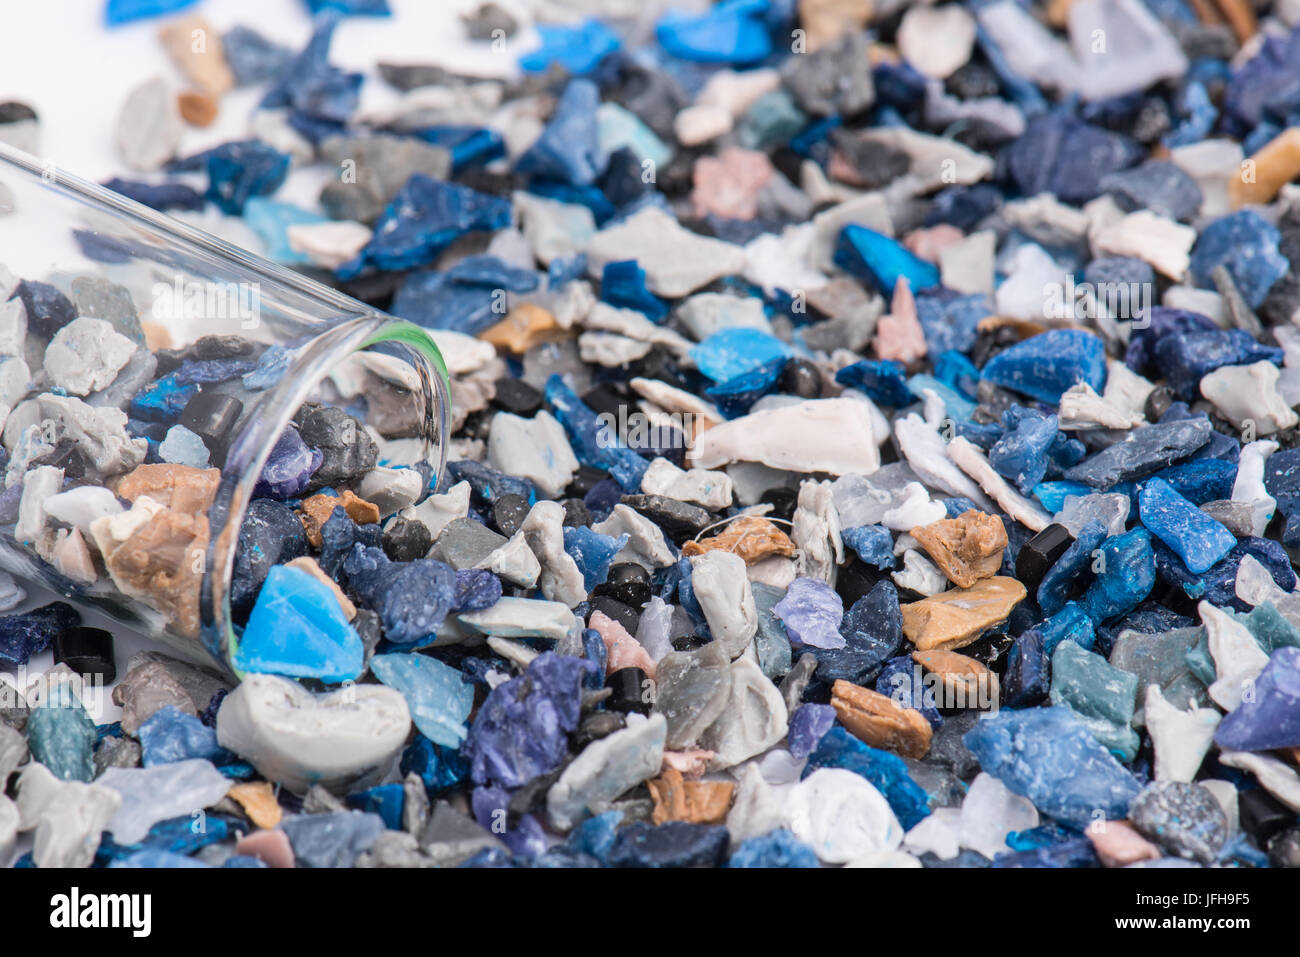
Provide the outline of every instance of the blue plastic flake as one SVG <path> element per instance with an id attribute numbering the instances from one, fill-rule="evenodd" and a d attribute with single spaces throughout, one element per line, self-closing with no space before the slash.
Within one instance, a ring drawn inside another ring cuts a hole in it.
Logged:
<path id="1" fill-rule="evenodd" d="M 1259 361 L 1268 361 L 1280 364 L 1283 358 L 1282 350 L 1260 344 L 1248 333 L 1239 329 L 1230 329 L 1188 333 L 1176 336 L 1168 335 L 1160 339 L 1155 351 L 1156 362 L 1161 372 L 1180 397 L 1190 400 L 1199 395 L 1199 382 L 1206 374 L 1224 366 L 1249 364 Z"/>
<path id="2" fill-rule="evenodd" d="M 727 863 L 728 868 L 819 868 L 820 863 L 814 851 L 800 841 L 788 830 L 778 828 L 763 835 L 747 839 L 733 852 Z"/>
<path id="3" fill-rule="evenodd" d="M 190 400 L 199 391 L 196 385 L 179 385 L 174 373 L 159 379 L 146 389 L 136 394 L 131 402 L 130 411 L 134 417 L 151 422 L 174 423 Z"/>
<path id="4" fill-rule="evenodd" d="M 786 358 L 789 354 L 789 346 L 770 334 L 756 329 L 740 327 L 719 330 L 691 348 L 690 355 L 702 374 L 716 382 L 725 382 L 773 361 Z"/>
<path id="5" fill-rule="evenodd" d="M 1236 539 L 1228 529 L 1178 493 L 1168 482 L 1158 477 L 1153 477 L 1141 484 L 1138 499 L 1142 524 L 1180 556 L 1190 571 L 1197 573 L 1205 572 L 1224 558 L 1236 543 Z"/>
<path id="6" fill-rule="evenodd" d="M 798 758 L 806 757 L 814 751 L 821 739 L 832 727 L 836 719 L 834 708 L 829 705 L 811 703 L 802 705 L 793 712 L 790 718 L 788 734 L 788 749 L 793 757 Z"/>
<path id="7" fill-rule="evenodd" d="M 537 24 L 537 32 L 541 42 L 540 48 L 520 56 L 518 63 L 523 70 L 533 73 L 545 73 L 554 63 L 563 66 L 568 73 L 574 76 L 586 76 L 596 69 L 605 58 L 620 48 L 619 37 L 598 20 L 589 19 L 576 26 L 545 24 Z"/>
<path id="8" fill-rule="evenodd" d="M 460 260 L 446 272 L 448 278 L 458 283 L 504 289 L 511 292 L 522 293 L 532 292 L 539 287 L 540 281 L 535 271 L 514 266 L 496 256 L 482 254 L 468 256 Z"/>
<path id="9" fill-rule="evenodd" d="M 295 55 L 292 51 L 268 39 L 248 26 L 236 24 L 222 36 L 222 48 L 227 64 L 234 75 L 237 86 L 249 86 L 269 80 L 284 71 L 293 60 Z"/>
<path id="10" fill-rule="evenodd" d="M 117 240 L 90 230 L 74 229 L 73 236 L 83 254 L 88 258 L 97 262 L 113 265 L 120 265 L 132 262 L 138 252 L 138 245 L 132 242 Z"/>
<path id="11" fill-rule="evenodd" d="M 1300 648 L 1284 647 L 1275 651 L 1254 683 L 1253 694 L 1244 697 L 1240 705 L 1224 717 L 1215 733 L 1214 741 L 1221 749 L 1244 751 L 1266 751 L 1300 746 Z"/>
<path id="12" fill-rule="evenodd" d="M 207 812 L 202 819 L 202 826 L 196 826 L 200 818 L 189 815 L 162 820 L 153 825 L 141 841 L 129 844 L 120 844 L 108 833 L 103 834 L 94 859 L 95 866 L 119 866 L 118 862 L 132 858 L 143 853 L 194 861 L 193 854 L 207 846 L 227 840 L 232 836 L 231 817 Z"/>
<path id="13" fill-rule="evenodd" d="M 289 170 L 290 157 L 257 140 L 246 140 L 224 144 L 204 154 L 204 164 L 209 180 L 206 197 L 228 215 L 240 215 L 251 198 L 272 194 L 283 184 Z"/>
<path id="14" fill-rule="evenodd" d="M 357 106 L 364 75 L 359 73 L 347 73 L 329 64 L 328 57 L 334 31 L 343 16 L 338 10 L 327 10 L 315 18 L 315 29 L 305 48 L 280 72 L 260 103 L 260 109 L 289 109 L 291 121 L 295 115 L 341 128 L 350 118 Z"/>
<path id="15" fill-rule="evenodd" d="M 364 650 L 360 638 L 349 622 L 332 590 L 313 575 L 299 568 L 276 566 L 268 573 L 260 591 L 234 657 L 234 665 L 241 670 L 313 678 L 329 683 L 358 679 L 363 667 Z"/>
<path id="16" fill-rule="evenodd" d="M 1045 619 L 1035 627 L 1043 636 L 1043 649 L 1049 657 L 1055 653 L 1057 647 L 1064 641 L 1071 641 L 1085 650 L 1092 651 L 1096 638 L 1093 621 L 1078 602 L 1070 601 L 1058 612 Z"/>
<path id="17" fill-rule="evenodd" d="M 956 390 L 969 399 L 976 399 L 980 372 L 963 353 L 952 348 L 939 353 L 935 361 L 935 378 Z"/>
<path id="18" fill-rule="evenodd" d="M 321 465 L 324 457 L 321 450 L 307 447 L 295 425 L 289 424 L 274 445 L 255 487 L 254 494 L 282 500 L 296 497 L 307 489 L 312 475 Z"/>
<path id="19" fill-rule="evenodd" d="M 252 371 L 256 366 L 256 360 L 231 358 L 227 359 L 185 360 L 173 374 L 176 383 L 183 386 L 192 384 L 209 385 L 239 378 Z"/>
<path id="20" fill-rule="evenodd" d="M 294 109 L 287 115 L 286 120 L 289 127 L 314 146 L 318 146 L 324 141 L 332 137 L 345 135 L 346 123 L 341 120 L 333 120 Z M 343 96 L 355 92 L 355 87 L 360 85 L 354 74 L 351 78 L 339 80 L 339 84 L 350 83 L 352 88 L 343 92 Z M 340 112 L 348 108 L 341 107 Z"/>
<path id="21" fill-rule="evenodd" d="M 395 271 L 426 265 L 460 236 L 472 231 L 493 231 L 509 225 L 511 214 L 509 201 L 456 184 L 438 180 L 415 172 L 376 222 L 372 239 L 355 259 L 336 270 L 340 278 L 354 278 L 367 265 L 386 271 Z"/>
<path id="22" fill-rule="evenodd" d="M 388 0 L 304 0 L 312 14 L 317 14 L 327 11 L 335 11 L 347 15 L 387 17 L 391 15 L 391 10 L 388 5 Z"/>
<path id="23" fill-rule="evenodd" d="M 660 322 L 668 316 L 669 308 L 666 302 L 648 291 L 645 272 L 634 259 L 607 263 L 602 271 L 601 300 L 617 307 L 633 309 L 641 312 L 653 321 Z"/>
<path id="24" fill-rule="evenodd" d="M 505 495 L 517 495 L 531 502 L 536 493 L 530 480 L 508 475 L 477 461 L 467 459 L 448 463 L 447 470 L 447 484 L 452 485 L 464 481 L 470 484 L 473 501 L 481 506 L 490 506 Z"/>
<path id="25" fill-rule="evenodd" d="M 1083 607 L 1094 621 L 1102 622 L 1122 616 L 1135 608 L 1152 590 L 1156 579 L 1155 561 L 1150 534 L 1145 528 L 1136 528 L 1123 534 L 1109 538 L 1100 546 L 1100 554 L 1095 556 L 1093 564 L 1097 576 L 1084 596 Z"/>
<path id="26" fill-rule="evenodd" d="M 193 868 L 204 869 L 214 866 L 197 858 L 160 850 L 149 848 L 113 860 L 107 866 L 111 868 L 144 868 L 149 869 L 172 868 Z"/>
<path id="27" fill-rule="evenodd" d="M 487 164 L 506 155 L 505 141 L 498 131 L 486 127 L 455 125 L 423 127 L 409 131 L 412 135 L 433 145 L 445 147 L 451 152 L 453 173 L 458 174 L 470 168 Z"/>
<path id="28" fill-rule="evenodd" d="M 1266 568 L 1280 589 L 1289 590 L 1296 588 L 1297 579 L 1288 559 L 1286 549 L 1275 540 L 1252 537 L 1240 539 L 1223 560 L 1201 575 L 1190 572 L 1179 557 L 1158 540 L 1154 544 L 1157 567 L 1161 579 L 1180 586 L 1189 597 L 1205 599 L 1218 606 L 1231 606 L 1241 611 L 1247 609 L 1235 595 L 1235 582 L 1239 566 L 1245 555 L 1249 554 Z"/>
<path id="29" fill-rule="evenodd" d="M 1013 142 L 1007 154 L 1008 171 L 1024 197 L 1048 193 L 1067 203 L 1081 206 L 1103 193 L 1102 181 L 1109 175 L 1134 165 L 1143 158 L 1143 149 L 1130 138 L 1089 124 L 1064 114 L 1054 112 L 1031 119 L 1023 134 Z"/>
<path id="30" fill-rule="evenodd" d="M 243 376 L 243 384 L 249 391 L 260 391 L 278 384 L 288 369 L 295 355 L 294 351 L 279 345 L 272 345 L 260 356 L 256 367 Z"/>
<path id="31" fill-rule="evenodd" d="M 842 385 L 858 389 L 867 394 L 871 399 L 879 404 L 900 408 L 911 404 L 915 399 L 908 387 L 906 372 L 902 364 L 891 360 L 862 360 L 844 367 L 836 372 L 835 381 Z"/>
<path id="32" fill-rule="evenodd" d="M 940 279 L 938 268 L 914 255 L 896 240 L 863 226 L 849 224 L 840 232 L 834 254 L 834 263 L 858 278 L 871 283 L 886 296 L 892 296 L 898 278 L 906 278 L 912 291 L 916 292 L 938 285 Z"/>
<path id="33" fill-rule="evenodd" d="M 330 868 L 351 867 L 358 856 L 368 850 L 387 827 L 379 814 L 357 811 L 342 811 L 328 813 L 287 816 L 279 825 L 290 841 L 297 866 L 312 868 Z"/>
<path id="34" fill-rule="evenodd" d="M 471 684 L 463 682 L 460 671 L 429 656 L 416 653 L 375 655 L 370 662 L 371 669 L 382 683 L 399 691 L 407 701 L 415 727 L 428 739 L 445 747 L 458 748 L 467 736 L 466 720 L 473 706 L 474 690 Z"/>
<path id="35" fill-rule="evenodd" d="M 615 809 L 588 818 L 575 827 L 568 837 L 567 846 L 570 851 L 592 857 L 602 864 L 606 862 L 624 815 L 623 811 Z"/>
<path id="36" fill-rule="evenodd" d="M 382 564 L 364 587 L 353 573 L 349 564 L 359 554 L 355 546 L 344 567 L 354 587 L 367 592 L 362 596 L 370 601 L 382 619 L 386 638 L 395 644 L 410 645 L 426 640 L 430 642 L 438 627 L 450 611 L 455 600 L 457 581 L 455 572 L 447 564 L 431 559 Z M 368 549 L 370 555 L 382 551 Z"/>
<path id="37" fill-rule="evenodd" d="M 43 764 L 57 779 L 90 782 L 95 776 L 93 752 L 98 739 L 94 723 L 84 707 L 71 682 L 55 681 L 45 684 L 42 697 L 35 701 L 27 717 L 26 736 L 32 759 Z"/>
<path id="38" fill-rule="evenodd" d="M 1150 160 L 1138 166 L 1108 175 L 1101 180 L 1100 186 L 1126 209 L 1146 208 L 1157 214 L 1174 220 L 1189 221 L 1198 213 L 1203 200 L 1202 191 L 1194 178 L 1172 162 L 1165 160 Z"/>
<path id="39" fill-rule="evenodd" d="M 918 373 L 908 378 L 908 387 L 915 400 L 923 398 L 925 390 L 931 390 L 944 401 L 949 418 L 953 419 L 960 428 L 964 428 L 975 413 L 977 404 L 944 383 L 925 373 Z"/>
<path id="40" fill-rule="evenodd" d="M 547 268 L 548 288 L 558 289 L 573 281 L 581 279 L 587 272 L 587 258 L 585 253 L 577 253 L 571 256 L 553 258 Z"/>
<path id="41" fill-rule="evenodd" d="M 1043 480 L 1049 465 L 1049 451 L 1059 436 L 1057 415 L 1041 413 L 1018 406 L 1013 406 L 1002 415 L 1003 434 L 989 451 L 989 463 L 1002 475 L 1013 482 L 1024 493 L 1028 493 Z"/>
<path id="42" fill-rule="evenodd" d="M 196 4 L 199 0 L 107 0 L 105 11 L 105 22 L 108 27 L 118 26 L 138 20 L 164 16 L 181 11 Z"/>
<path id="43" fill-rule="evenodd" d="M 843 601 L 837 593 L 821 579 L 799 576 L 789 585 L 783 598 L 773 608 L 773 612 L 783 623 L 791 644 L 796 650 L 806 646 L 822 649 L 839 649 L 847 646 L 846 638 L 840 634 L 840 625 L 844 615 Z"/>
<path id="44" fill-rule="evenodd" d="M 0 616 L 0 664 L 16 667 L 26 666 L 32 655 L 39 654 L 47 649 L 54 638 L 60 631 L 81 624 L 81 616 L 73 607 L 63 602 L 55 602 L 22 613 Z"/>
<path id="45" fill-rule="evenodd" d="M 626 533 L 615 537 L 596 533 L 586 526 L 570 527 L 565 526 L 563 530 L 564 546 L 566 553 L 573 558 L 584 578 L 584 586 L 589 593 L 597 586 L 604 583 L 615 555 L 627 545 L 629 537 Z"/>
<path id="46" fill-rule="evenodd" d="M 509 807 L 511 796 L 509 791 L 500 787 L 478 787 L 472 792 L 471 805 L 475 819 L 481 827 L 494 833 L 504 843 L 516 860 L 539 857 L 547 851 L 547 842 L 545 835 L 535 817 L 530 814 L 520 815 L 514 824 L 509 824 Z"/>
<path id="47" fill-rule="evenodd" d="M 1217 266 L 1226 266 L 1239 290 L 1253 309 L 1260 306 L 1275 283 L 1289 271 L 1291 265 L 1278 249 L 1282 238 L 1278 229 L 1253 210 L 1238 210 L 1213 222 L 1202 230 L 1191 253 L 1190 270 L 1201 286 L 1213 288 L 1212 273 Z"/>
<path id="48" fill-rule="evenodd" d="M 583 687 L 593 690 L 599 690 L 604 687 L 604 677 L 607 670 L 608 650 L 600 633 L 593 629 L 584 629 L 582 637 L 584 650 L 584 656 L 592 665 L 583 679 Z"/>
<path id="49" fill-rule="evenodd" d="M 51 338 L 65 325 L 77 317 L 76 307 L 62 292 L 50 284 L 33 280 L 22 280 L 16 284 L 7 299 L 22 301 L 27 318 L 29 331 L 34 331 L 43 338 Z"/>
<path id="50" fill-rule="evenodd" d="M 1219 328 L 1208 318 L 1198 313 L 1153 305 L 1146 315 L 1146 322 L 1133 329 L 1125 354 L 1125 363 L 1131 370 L 1141 373 L 1148 371 L 1154 362 L 1158 345 L 1166 337 L 1177 337 L 1194 332 L 1214 332 Z"/>
<path id="51" fill-rule="evenodd" d="M 936 287 L 927 291 L 923 290 L 916 297 L 917 316 L 924 332 L 929 353 L 932 357 L 955 351 L 966 352 L 973 348 L 977 335 L 979 322 L 991 314 L 988 297 L 981 294 L 960 295 L 941 287 Z M 941 381 L 945 380 L 937 364 L 934 375 Z M 979 381 L 977 373 L 972 387 Z"/>
<path id="52" fill-rule="evenodd" d="M 1165 481 L 1178 493 L 1196 505 L 1203 505 L 1208 502 L 1230 498 L 1237 474 L 1237 466 L 1235 462 L 1207 458 L 1191 460 L 1162 470 L 1152 477 Z M 1139 485 L 1133 485 L 1134 506 L 1138 505 L 1136 496 Z M 1113 491 L 1127 491 L 1126 484 L 1114 487 Z"/>
<path id="53" fill-rule="evenodd" d="M 165 705 L 140 725 L 137 736 L 142 747 L 142 764 L 146 767 L 198 758 L 217 760 L 224 751 L 218 743 L 215 730 L 203 724 L 199 718 L 181 711 L 172 705 Z"/>
<path id="54" fill-rule="evenodd" d="M 397 293 L 389 310 L 392 314 L 429 329 L 446 329 L 466 335 L 479 335 L 502 321 L 504 300 L 498 288 L 487 285 L 455 282 L 448 273 L 424 271 L 410 274 Z"/>
<path id="55" fill-rule="evenodd" d="M 470 762 L 473 780 L 479 784 L 495 783 L 508 788 L 520 787 L 537 776 L 552 771 L 564 761 L 568 753 L 567 733 L 577 728 L 581 698 L 581 680 L 588 667 L 584 660 L 545 652 L 532 661 L 523 674 L 494 688 L 480 707 L 463 750 Z"/>
<path id="56" fill-rule="evenodd" d="M 1268 493 L 1277 500 L 1279 511 L 1288 516 L 1300 510 L 1300 448 L 1279 450 L 1267 458 L 1264 479 Z"/>
<path id="57" fill-rule="evenodd" d="M 1295 83 L 1295 64 L 1300 53 L 1300 31 L 1294 30 L 1289 34 L 1270 35 L 1261 46 L 1258 53 L 1235 70 L 1225 92 L 1224 103 L 1226 125 L 1236 135 L 1242 135 L 1260 123 L 1265 113 L 1275 101 L 1285 98 Z"/>
<path id="58" fill-rule="evenodd" d="M 1215 106 L 1204 83 L 1197 81 L 1193 81 L 1188 83 L 1180 98 L 1179 109 L 1180 121 L 1173 131 L 1162 139 L 1162 143 L 1170 149 L 1197 143 L 1209 136 L 1220 116 L 1219 110 Z"/>
<path id="59" fill-rule="evenodd" d="M 1188 419 L 1173 420 L 1135 428 L 1122 440 L 1084 459 L 1066 471 L 1066 480 L 1083 482 L 1095 489 L 1108 489 L 1126 481 L 1144 478 L 1161 470 L 1171 463 L 1188 457 L 1206 444 L 1215 433 L 1205 416 Z"/>
<path id="60" fill-rule="evenodd" d="M 761 18 L 768 8 L 769 0 L 724 0 L 705 13 L 699 16 L 678 12 L 667 12 L 658 23 L 655 36 L 668 53 L 681 59 L 709 63 L 752 64 L 765 59 L 771 52 L 772 46 L 767 27 Z"/>
<path id="61" fill-rule="evenodd" d="M 822 768 L 841 768 L 860 775 L 880 791 L 889 803 L 902 826 L 909 830 L 930 814 L 929 797 L 910 775 L 907 764 L 898 755 L 871 747 L 854 737 L 845 728 L 835 726 L 822 737 L 809 757 L 803 772 L 804 778 Z"/>
<path id="62" fill-rule="evenodd" d="M 853 549 L 863 561 L 880 569 L 891 569 L 897 566 L 897 559 L 893 552 L 894 544 L 893 537 L 889 530 L 880 524 L 843 529 L 841 535 L 844 544 Z"/>
<path id="63" fill-rule="evenodd" d="M 456 571 L 456 588 L 452 608 L 454 612 L 469 612 L 483 610 L 493 606 L 502 597 L 503 589 L 500 579 L 490 571 L 483 569 L 461 569 Z"/>
<path id="64" fill-rule="evenodd" d="M 555 180 L 575 186 L 591 186 L 605 168 L 607 157 L 599 144 L 595 112 L 600 103 L 599 90 L 593 82 L 585 79 L 573 79 L 566 87 L 541 135 L 515 164 L 518 172 Z"/>
<path id="65" fill-rule="evenodd" d="M 788 361 L 787 356 L 779 356 L 705 389 L 705 393 L 725 416 L 732 417 L 746 414 L 753 404 L 776 387 Z"/>
<path id="66" fill-rule="evenodd" d="M 469 767 L 467 761 L 458 750 L 438 746 L 422 735 L 417 734 L 412 742 L 403 752 L 399 767 L 403 776 L 414 773 L 418 776 L 431 796 L 436 796 L 458 785 L 469 776 Z"/>
<path id="67" fill-rule="evenodd" d="M 649 466 L 648 461 L 624 445 L 613 428 L 584 403 L 559 375 L 555 374 L 548 379 L 545 388 L 545 397 L 556 419 L 564 426 L 575 455 L 581 464 L 606 469 L 627 493 L 639 492 L 642 477 Z"/>
<path id="68" fill-rule="evenodd" d="M 293 250 L 288 239 L 288 227 L 298 225 L 310 225 L 327 222 L 326 218 L 291 204 L 253 197 L 244 204 L 243 213 L 244 220 L 253 231 L 258 234 L 267 245 L 267 256 L 274 261 L 284 264 L 304 264 L 312 262 L 310 257 L 304 253 Z"/>
<path id="69" fill-rule="evenodd" d="M 1094 562 L 1094 553 L 1107 538 L 1107 528 L 1100 520 L 1092 519 L 1081 528 L 1075 539 L 1041 580 L 1037 593 L 1038 604 L 1045 614 L 1054 615 L 1065 607 L 1070 593 L 1081 581 L 1080 577 L 1090 570 Z"/>
<path id="70" fill-rule="evenodd" d="M 494 256 L 480 255 L 467 257 L 445 272 L 422 271 L 411 274 L 401 286 L 389 310 L 394 314 L 429 329 L 448 329 L 468 335 L 478 335 L 502 321 L 506 304 L 505 292 L 530 292 L 537 288 L 539 280 L 535 272 L 510 266 Z"/>
<path id="71" fill-rule="evenodd" d="M 1094 868 L 1102 866 L 1092 842 L 1088 837 L 1077 837 L 1070 840 L 1014 852 L 997 855 L 991 865 L 995 868 Z"/>
<path id="72" fill-rule="evenodd" d="M 1081 830 L 1091 824 L 1098 811 L 1106 819 L 1123 819 L 1141 787 L 1135 778 L 1117 762 L 1069 710 L 1058 706 L 1020 710 L 1005 709 L 981 721 L 963 737 L 967 747 L 975 754 L 983 770 L 1000 779 L 1010 790 L 1027 798 L 1043 813 Z"/>
<path id="73" fill-rule="evenodd" d="M 1050 688 L 1050 656 L 1045 649 L 1045 638 L 1041 629 L 1031 628 L 1018 636 L 1006 654 L 1006 666 L 1002 684 L 1005 706 L 1013 708 L 1027 708 L 1040 704 L 1048 695 Z"/>
<path id="74" fill-rule="evenodd" d="M 358 525 L 340 508 L 336 508 L 321 527 L 322 545 L 318 563 L 328 576 L 335 577 L 354 545 L 359 543 L 371 547 L 380 546 L 382 532 L 377 524 Z"/>
<path id="75" fill-rule="evenodd" d="M 846 643 L 843 648 L 823 648 L 816 651 L 817 665 L 816 678 L 829 684 L 840 678 L 859 685 L 867 685 L 875 679 L 886 661 L 897 653 L 903 642 L 902 617 L 897 591 L 892 581 L 884 578 L 876 583 L 868 594 L 858 598 L 845 614 L 840 624 L 840 632 Z"/>
<path id="76" fill-rule="evenodd" d="M 404 785 L 400 782 L 370 788 L 348 795 L 346 801 L 348 808 L 377 815 L 382 818 L 388 830 L 401 830 L 406 797 Z"/>
<path id="77" fill-rule="evenodd" d="M 182 183 L 176 182 L 167 182 L 155 184 L 127 180 L 115 177 L 103 183 L 104 187 L 159 211 L 167 212 L 172 210 L 201 211 L 206 203 L 203 194 Z"/>
<path id="78" fill-rule="evenodd" d="M 610 867 L 660 868 L 721 867 L 726 858 L 730 842 L 728 830 L 723 826 L 696 824 L 679 821 L 668 821 L 658 826 L 645 822 L 638 821 L 619 828 L 608 857 Z"/>
<path id="79" fill-rule="evenodd" d="M 1101 340 L 1093 334 L 1080 330 L 1049 330 L 1014 345 L 993 357 L 983 368 L 982 375 L 985 380 L 1043 401 L 1055 404 L 1059 402 L 1061 394 L 1080 382 L 1085 383 L 1099 393 L 1103 391 L 1106 381 L 1105 351 Z"/>

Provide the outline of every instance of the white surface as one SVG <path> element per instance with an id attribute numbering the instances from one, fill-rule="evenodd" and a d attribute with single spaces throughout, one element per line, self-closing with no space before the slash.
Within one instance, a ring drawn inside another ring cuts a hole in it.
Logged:
<path id="1" fill-rule="evenodd" d="M 41 127 L 40 157 L 73 174 L 99 183 L 115 175 L 149 180 L 126 169 L 115 154 L 114 133 L 119 108 L 132 88 L 157 74 L 167 77 L 180 90 L 186 86 L 156 37 L 162 19 L 150 19 L 110 30 L 103 26 L 104 0 L 41 0 L 29 3 L 4 0 L 4 27 L 0 31 L 0 101 L 19 99 L 37 110 Z M 379 59 L 400 63 L 435 63 L 473 75 L 505 75 L 513 71 L 518 53 L 536 44 L 532 30 L 523 30 L 498 54 L 487 44 L 469 42 L 456 16 L 477 6 L 480 0 L 391 0 L 392 18 L 345 18 L 335 32 L 330 60 L 342 68 L 367 74 L 361 97 L 362 111 L 389 105 L 399 95 L 379 77 L 374 65 Z M 207 0 L 180 15 L 201 13 L 219 33 L 241 23 L 292 49 L 301 49 L 311 33 L 311 21 L 303 0 Z M 247 120 L 267 88 L 263 85 L 233 91 L 222 99 L 218 120 L 206 130 L 188 128 L 180 150 L 182 156 L 248 135 Z M 107 628 L 115 635 L 118 675 L 125 672 L 128 658 L 141 649 L 167 649 L 97 613 L 83 612 L 85 624 Z M 85 702 L 96 724 L 119 720 L 120 710 L 111 700 L 109 687 Z M 279 198 L 312 205 L 320 182 L 309 178 L 295 191 L 293 176 Z M 6 673 L 21 686 L 53 665 L 51 652 L 35 656 L 24 671 Z M 29 597 L 16 611 L 25 610 L 60 597 L 45 589 L 23 581 Z M 501 5 L 518 11 L 518 3 L 500 0 Z"/>
<path id="2" fill-rule="evenodd" d="M 42 133 L 41 157 L 73 173 L 98 182 L 114 175 L 133 176 L 116 158 L 112 137 L 119 109 L 132 87 L 159 74 L 183 89 L 183 79 L 157 41 L 157 29 L 166 19 L 145 20 L 110 30 L 103 27 L 104 0 L 42 0 L 24 3 L 4 0 L 4 29 L 0 31 L 0 100 L 19 99 L 31 105 L 41 118 Z M 365 73 L 360 109 L 367 110 L 392 103 L 398 94 L 380 79 L 374 65 L 380 59 L 401 63 L 434 63 L 477 75 L 504 75 L 513 70 L 518 53 L 537 44 L 532 31 L 521 31 L 497 54 L 489 44 L 468 41 L 457 14 L 476 7 L 481 0 L 389 0 L 393 18 L 346 17 L 336 30 L 330 60 L 341 68 Z M 185 13 L 199 12 L 221 33 L 240 23 L 257 30 L 268 38 L 298 51 L 310 36 L 311 22 L 302 0 L 206 0 Z M 262 86 L 235 90 L 223 98 L 217 122 L 205 130 L 188 129 L 180 149 L 183 156 L 247 134 L 247 120 L 266 89 Z"/>

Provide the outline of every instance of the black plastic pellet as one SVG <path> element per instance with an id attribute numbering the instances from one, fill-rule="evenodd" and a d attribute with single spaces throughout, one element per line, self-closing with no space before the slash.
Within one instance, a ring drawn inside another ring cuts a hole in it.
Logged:
<path id="1" fill-rule="evenodd" d="M 607 596 L 598 595 L 593 597 L 590 604 L 592 611 L 600 611 L 624 627 L 630 634 L 635 635 L 639 623 L 640 613 L 628 605 Z"/>
<path id="2" fill-rule="evenodd" d="M 1296 822 L 1296 815 L 1261 788 L 1238 792 L 1239 812 L 1241 828 L 1263 848 L 1277 834 Z"/>
<path id="3" fill-rule="evenodd" d="M 651 582 L 649 574 L 641 565 L 634 563 L 619 563 L 611 566 L 604 583 L 597 588 L 596 593 L 600 595 L 607 595 L 633 608 L 641 608 L 651 598 Z"/>
<path id="4" fill-rule="evenodd" d="M 608 709 L 626 714 L 631 713 L 648 714 L 653 704 L 653 693 L 645 672 L 641 668 L 627 667 L 613 672 L 606 677 L 606 686 L 613 692 L 605 703 Z"/>
<path id="5" fill-rule="evenodd" d="M 805 359 L 793 359 L 787 363 L 778 384 L 780 391 L 808 399 L 820 398 L 822 394 L 822 382 L 820 373 L 814 364 Z"/>
<path id="6" fill-rule="evenodd" d="M 1059 524 L 1053 523 L 1045 528 L 1022 546 L 1017 557 L 1016 568 L 1016 578 L 1031 592 L 1037 589 L 1043 578 L 1073 541 L 1073 538 L 1065 527 Z"/>
<path id="7" fill-rule="evenodd" d="M 543 397 L 541 392 L 519 379 L 508 377 L 502 377 L 495 382 L 495 393 L 492 403 L 494 407 L 520 416 L 531 417 L 542 407 Z"/>
<path id="8" fill-rule="evenodd" d="M 565 492 L 565 496 L 583 498 L 600 482 L 610 478 L 610 473 L 605 470 L 588 466 L 580 466 Z"/>
<path id="9" fill-rule="evenodd" d="M 190 399 L 180 417 L 180 424 L 196 434 L 202 439 L 214 462 L 218 464 L 224 460 L 234 427 L 243 411 L 243 403 L 237 398 L 226 393 L 211 391 L 200 391 Z"/>
<path id="10" fill-rule="evenodd" d="M 103 629 L 84 626 L 79 626 L 61 630 L 53 640 L 53 653 L 55 664 L 65 663 L 75 672 L 84 676 L 99 676 L 106 684 L 113 682 L 117 675 L 114 654 L 114 642 L 111 633 Z"/>
<path id="11" fill-rule="evenodd" d="M 509 493 L 500 497 L 492 506 L 492 523 L 499 533 L 507 537 L 512 537 L 519 529 L 528 514 L 530 508 L 526 499 L 520 495 Z"/>

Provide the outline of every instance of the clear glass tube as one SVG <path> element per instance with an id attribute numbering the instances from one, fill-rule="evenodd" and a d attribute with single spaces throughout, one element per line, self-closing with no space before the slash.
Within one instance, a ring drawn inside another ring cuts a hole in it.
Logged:
<path id="1" fill-rule="evenodd" d="M 240 378 L 211 386 L 239 398 L 243 410 L 231 433 L 214 498 L 206 514 L 207 534 L 202 553 L 177 558 L 195 566 L 188 571 L 178 565 L 176 575 L 197 591 L 194 614 L 177 615 L 173 602 L 121 589 L 89 542 L 98 573 L 95 582 L 76 581 L 49 561 L 49 550 L 16 538 L 14 524 L 0 525 L 0 565 L 19 576 L 42 583 L 75 603 L 90 605 L 165 643 L 183 657 L 228 669 L 236 635 L 229 602 L 236 547 L 245 513 L 273 446 L 305 401 L 343 402 L 363 423 L 382 397 L 381 465 L 423 467 L 434 487 L 445 466 L 450 417 L 448 370 L 432 338 L 422 328 L 387 315 L 323 285 L 0 143 L 0 262 L 13 276 L 0 275 L 0 286 L 17 279 L 67 286 L 74 277 L 93 276 L 113 281 L 129 293 L 140 320 L 164 331 L 171 349 L 183 348 L 204 336 L 228 334 L 292 350 L 284 376 L 267 389 L 249 389 Z M 32 379 L 29 397 L 48 392 L 30 345 Z M 84 482 L 112 488 L 122 475 L 88 475 Z M 386 395 L 348 393 L 348 384 L 361 381 Z M 36 416 L 16 402 L 10 414 L 19 425 Z"/>

